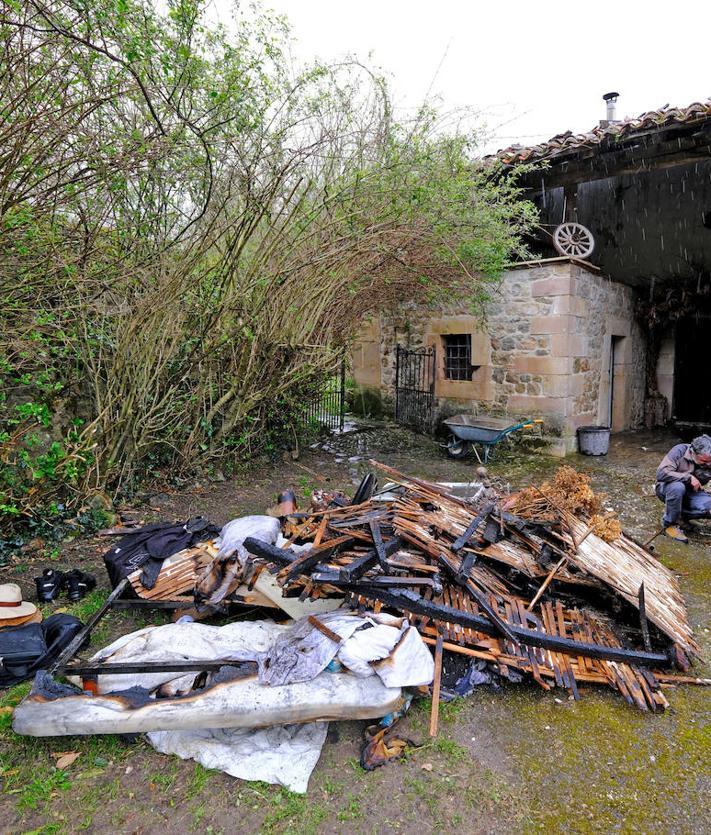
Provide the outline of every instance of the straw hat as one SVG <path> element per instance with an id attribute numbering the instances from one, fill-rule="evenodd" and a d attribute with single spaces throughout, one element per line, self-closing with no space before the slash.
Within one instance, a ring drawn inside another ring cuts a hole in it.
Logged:
<path id="1" fill-rule="evenodd" d="M 0 621 L 14 620 L 18 618 L 28 617 L 32 615 L 37 611 L 37 607 L 33 603 L 22 600 L 22 593 L 20 588 L 17 584 L 11 583 L 0 584 Z"/>

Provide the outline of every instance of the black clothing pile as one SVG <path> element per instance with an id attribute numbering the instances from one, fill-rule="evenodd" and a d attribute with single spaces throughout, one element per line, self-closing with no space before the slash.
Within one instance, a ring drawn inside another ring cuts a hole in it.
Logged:
<path id="1" fill-rule="evenodd" d="M 117 586 L 122 580 L 143 565 L 141 583 L 150 590 L 155 584 L 164 560 L 175 553 L 217 536 L 221 530 L 206 519 L 198 516 L 183 522 L 149 524 L 133 531 L 122 538 L 117 544 L 104 554 L 103 558 L 113 589 Z"/>

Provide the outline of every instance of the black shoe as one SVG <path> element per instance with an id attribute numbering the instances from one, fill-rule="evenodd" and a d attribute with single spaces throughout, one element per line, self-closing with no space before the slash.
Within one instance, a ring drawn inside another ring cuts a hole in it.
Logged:
<path id="1" fill-rule="evenodd" d="M 39 602 L 49 602 L 56 599 L 65 584 L 65 577 L 64 573 L 50 568 L 45 568 L 41 577 L 35 577 L 34 579 L 36 586 L 37 598 Z"/>
<path id="2" fill-rule="evenodd" d="M 96 587 L 96 580 L 93 575 L 83 572 L 78 569 L 73 569 L 65 575 L 67 588 L 67 595 L 70 602 L 77 602 L 87 595 L 87 593 Z"/>

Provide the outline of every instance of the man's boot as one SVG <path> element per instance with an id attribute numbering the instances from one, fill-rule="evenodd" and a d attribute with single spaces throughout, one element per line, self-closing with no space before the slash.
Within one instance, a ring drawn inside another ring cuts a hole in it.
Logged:
<path id="1" fill-rule="evenodd" d="M 42 575 L 34 578 L 38 601 L 44 603 L 53 601 L 57 598 L 66 581 L 63 573 L 50 568 L 45 568 Z"/>
<path id="2" fill-rule="evenodd" d="M 684 543 L 688 543 L 688 538 L 678 525 L 670 525 L 665 528 L 664 533 L 666 536 L 676 541 Z"/>
<path id="3" fill-rule="evenodd" d="M 96 587 L 96 580 L 94 576 L 78 569 L 73 569 L 65 575 L 66 579 L 67 595 L 70 602 L 77 602 L 87 595 L 87 593 Z"/>

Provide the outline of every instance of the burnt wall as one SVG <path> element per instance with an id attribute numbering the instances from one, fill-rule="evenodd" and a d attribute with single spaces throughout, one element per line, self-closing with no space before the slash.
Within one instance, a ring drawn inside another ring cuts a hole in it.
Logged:
<path id="1" fill-rule="evenodd" d="M 711 159 L 691 164 L 609 178 L 579 184 L 577 191 L 577 220 L 591 230 L 596 240 L 596 250 L 590 259 L 614 279 L 631 283 L 646 283 L 650 278 L 670 280 L 711 274 Z M 539 190 L 533 198 L 540 210 L 542 224 L 558 225 L 563 215 L 563 188 Z"/>

